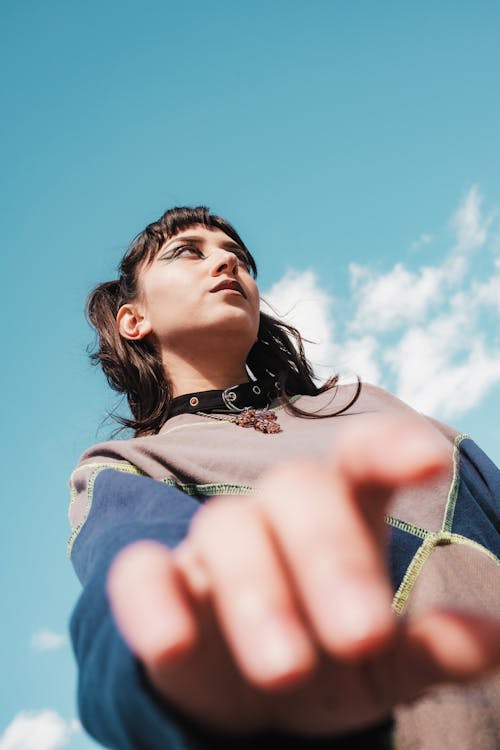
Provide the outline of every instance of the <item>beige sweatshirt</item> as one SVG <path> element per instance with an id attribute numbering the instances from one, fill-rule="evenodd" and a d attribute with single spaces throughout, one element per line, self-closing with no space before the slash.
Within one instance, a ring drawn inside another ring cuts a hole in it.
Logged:
<path id="1" fill-rule="evenodd" d="M 498 472 L 470 440 L 453 429 L 420 415 L 388 393 L 373 386 L 363 385 L 360 397 L 346 412 L 336 417 L 318 420 L 302 419 L 288 413 L 280 406 L 273 405 L 281 427 L 280 433 L 267 434 L 237 426 L 222 415 L 203 416 L 184 414 L 168 419 L 158 435 L 100 443 L 85 452 L 71 478 L 70 518 L 72 529 L 70 550 L 91 509 L 93 484 L 98 473 L 107 467 L 134 474 L 142 474 L 175 486 L 191 495 L 204 497 L 225 494 L 250 494 L 263 473 L 280 462 L 298 457 L 326 458 L 335 452 L 335 444 L 345 427 L 359 414 L 412 414 L 416 420 L 424 420 L 448 446 L 450 458 L 448 471 L 440 478 L 396 492 L 387 517 L 392 539 L 391 573 L 395 588 L 394 609 L 398 614 L 410 617 L 433 606 L 465 607 L 491 613 L 500 619 L 500 585 L 498 528 L 500 524 L 500 482 Z M 398 707 L 396 713 L 396 747 L 405 750 L 492 750 L 500 747 L 500 675 L 494 675 L 470 687 L 440 687 L 428 692 L 411 705 Z M 330 413 L 339 410 L 352 398 L 355 386 L 344 386 L 316 397 L 301 396 L 294 403 L 305 411 Z"/>

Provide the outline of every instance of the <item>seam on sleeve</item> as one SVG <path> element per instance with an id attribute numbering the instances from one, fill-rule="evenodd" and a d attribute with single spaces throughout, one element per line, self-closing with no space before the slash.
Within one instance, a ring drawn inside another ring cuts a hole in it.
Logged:
<path id="1" fill-rule="evenodd" d="M 392 607 L 396 614 L 401 615 L 406 605 L 409 596 L 424 565 L 431 553 L 435 545 L 432 532 L 429 532 L 427 537 L 414 555 L 408 567 L 401 583 L 393 598 Z"/>
<path id="2" fill-rule="evenodd" d="M 183 483 L 174 479 L 171 476 L 161 480 L 161 481 L 182 491 L 191 496 L 202 495 L 210 496 L 221 495 L 252 495 L 255 491 L 253 487 L 246 485 L 240 485 L 228 483 L 211 483 L 207 484 L 187 483 Z"/>
<path id="3" fill-rule="evenodd" d="M 397 518 L 387 515 L 386 515 L 384 521 L 389 525 L 403 531 L 418 537 L 422 539 L 426 539 L 430 532 L 427 530 Z"/>
<path id="4" fill-rule="evenodd" d="M 77 492 L 74 483 L 74 475 L 79 471 L 86 469 L 93 468 L 94 470 L 89 477 L 87 484 L 87 496 L 85 510 L 83 519 L 72 531 L 67 546 L 67 556 L 71 557 L 72 548 L 75 541 L 86 521 L 90 512 L 93 500 L 93 495 L 95 480 L 99 473 L 105 469 L 111 469 L 130 474 L 143 476 L 147 476 L 147 474 L 132 464 L 127 464 L 114 462 L 92 463 L 83 464 L 75 469 L 70 478 L 70 490 L 71 494 L 70 509 L 76 500 Z"/>
<path id="5" fill-rule="evenodd" d="M 402 614 L 412 590 L 425 563 L 434 549 L 439 546 L 443 546 L 454 544 L 468 547 L 487 556 L 493 562 L 500 566 L 500 559 L 484 546 L 462 535 L 444 531 L 436 532 L 428 532 L 426 538 L 413 557 L 408 567 L 400 586 L 394 596 L 392 606 L 394 611 L 398 614 Z"/>
<path id="6" fill-rule="evenodd" d="M 460 445 L 463 440 L 470 437 L 468 434 L 462 433 L 455 438 L 453 454 L 453 476 L 451 482 L 444 514 L 442 529 L 443 532 L 451 532 L 453 524 L 454 516 L 460 483 L 460 475 L 459 471 L 460 463 Z"/>
<path id="7" fill-rule="evenodd" d="M 453 533 L 449 533 L 449 541 L 443 533 L 438 535 L 436 545 L 451 544 L 457 544 L 469 547 L 484 554 L 499 566 L 500 564 L 500 559 L 485 546 L 469 538 L 459 534 Z"/>

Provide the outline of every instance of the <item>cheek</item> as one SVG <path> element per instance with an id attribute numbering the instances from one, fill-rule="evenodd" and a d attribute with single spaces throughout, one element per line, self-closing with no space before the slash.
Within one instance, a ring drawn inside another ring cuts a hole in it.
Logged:
<path id="1" fill-rule="evenodd" d="M 259 294 L 259 290 L 257 284 L 253 278 L 249 274 L 246 281 L 245 286 L 249 295 L 253 301 L 257 300 L 257 303 L 260 299 Z"/>
<path id="2" fill-rule="evenodd" d="M 252 290 L 252 298 L 254 305 L 255 312 L 257 317 L 260 317 L 260 297 L 259 290 L 256 284 L 255 284 Z"/>
<path id="3" fill-rule="evenodd" d="M 257 339 L 257 335 L 260 323 L 260 297 L 258 288 L 256 286 L 252 293 L 253 311 L 255 335 Z"/>
<path id="4" fill-rule="evenodd" d="M 171 313 L 180 307 L 186 296 L 178 279 L 171 278 L 171 275 L 167 278 L 159 274 L 152 274 L 144 278 L 142 286 L 142 298 L 146 309 L 149 315 L 153 318 L 166 313 L 168 311 Z"/>
<path id="5" fill-rule="evenodd" d="M 144 288 L 143 298 L 146 311 L 152 323 L 155 324 L 160 314 L 169 310 L 172 295 L 166 294 L 164 289 L 156 283 L 146 284 Z"/>

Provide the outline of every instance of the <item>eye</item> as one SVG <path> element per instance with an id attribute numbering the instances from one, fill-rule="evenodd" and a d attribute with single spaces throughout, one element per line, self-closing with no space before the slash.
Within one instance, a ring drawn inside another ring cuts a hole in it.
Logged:
<path id="1" fill-rule="evenodd" d="M 240 256 L 242 257 L 238 256 L 239 265 L 244 268 L 247 272 L 251 273 L 251 267 L 247 259 L 244 255 Z"/>
<path id="2" fill-rule="evenodd" d="M 201 258 L 205 257 L 200 249 L 195 246 L 191 245 L 183 245 L 175 248 L 162 257 L 162 260 L 172 260 L 179 257 L 190 256 Z"/>
<path id="3" fill-rule="evenodd" d="M 233 246 L 230 250 L 236 257 L 240 266 L 250 273 L 251 271 L 251 267 L 247 256 L 243 249 L 238 246 Z"/>
<path id="4" fill-rule="evenodd" d="M 173 254 L 174 252 L 174 257 L 178 257 L 180 255 L 193 255 L 197 257 L 204 257 L 204 256 L 201 250 L 195 246 L 191 245 L 184 245 L 174 249 Z"/>

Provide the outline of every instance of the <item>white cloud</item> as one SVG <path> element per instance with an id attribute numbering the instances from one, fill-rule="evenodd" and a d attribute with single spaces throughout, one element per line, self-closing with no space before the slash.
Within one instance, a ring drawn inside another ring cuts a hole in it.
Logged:
<path id="1" fill-rule="evenodd" d="M 476 307 L 481 305 L 490 306 L 500 314 L 500 254 L 494 263 L 496 270 L 490 278 L 483 282 L 473 281 L 471 287 L 471 299 Z"/>
<path id="2" fill-rule="evenodd" d="M 494 217 L 494 213 L 483 218 L 481 211 L 482 198 L 477 185 L 473 185 L 462 203 L 452 218 L 451 224 L 456 232 L 457 240 L 456 251 L 459 253 L 465 253 L 480 248 L 485 242 L 487 238 L 488 229 Z"/>
<path id="3" fill-rule="evenodd" d="M 351 286 L 354 300 L 357 306 L 356 315 L 351 325 L 352 329 L 358 331 L 388 331 L 410 322 L 422 320 L 430 308 L 440 303 L 444 294 L 447 279 L 444 267 L 425 267 L 416 272 L 411 272 L 401 263 L 397 263 L 387 274 L 378 274 L 365 267 L 350 263 Z"/>
<path id="4" fill-rule="evenodd" d="M 332 359 L 332 343 L 334 336 L 334 325 L 332 313 L 334 299 L 326 290 L 322 289 L 314 272 L 309 270 L 301 272 L 291 270 L 287 272 L 283 278 L 269 289 L 263 296 L 263 300 L 271 306 L 269 313 L 285 319 L 289 323 L 298 328 L 305 340 L 304 345 L 306 354 L 313 364 L 318 373 L 326 368 L 330 375 L 333 364 Z M 263 310 L 267 309 L 264 304 Z"/>
<path id="5" fill-rule="evenodd" d="M 319 343 L 304 347 L 320 378 L 345 369 L 359 373 L 363 379 L 384 385 L 416 408 L 444 419 L 456 417 L 477 406 L 493 387 L 500 385 L 500 245 L 493 237 L 488 246 L 489 230 L 496 213 L 483 216 L 481 209 L 482 200 L 477 186 L 473 186 L 451 220 L 455 233 L 450 248 L 434 254 L 434 263 L 411 268 L 401 261 L 387 271 L 378 271 L 366 265 L 350 264 L 351 295 L 349 300 L 336 299 L 324 289 L 313 271 L 290 271 L 264 295 L 274 306 L 308 338 Z M 436 239 L 427 234 L 421 236 L 417 242 L 427 244 Z"/>
<path id="6" fill-rule="evenodd" d="M 312 364 L 319 380 L 324 380 L 335 371 L 341 371 L 346 377 L 351 373 L 363 372 L 365 377 L 373 382 L 380 381 L 380 369 L 376 363 L 374 356 L 377 343 L 373 336 L 367 335 L 343 341 L 341 347 L 335 340 L 335 325 L 333 317 L 335 301 L 333 297 L 322 288 L 316 274 L 310 270 L 300 272 L 291 270 L 287 272 L 283 278 L 263 294 L 263 298 L 271 307 L 270 313 L 283 318 L 288 322 L 298 328 L 304 338 L 304 348 L 307 357 Z"/>
<path id="7" fill-rule="evenodd" d="M 378 341 L 373 335 L 364 335 L 358 338 L 348 338 L 337 344 L 333 349 L 334 355 L 332 360 L 335 365 L 335 369 L 341 373 L 345 378 L 352 374 L 362 374 L 363 379 L 373 383 L 382 384 L 383 375 L 382 370 L 378 361 Z M 325 376 L 333 374 L 331 366 L 329 372 L 324 374 Z"/>
<path id="8" fill-rule="evenodd" d="M 0 738 L 0 750 L 56 750 L 67 745 L 74 733 L 81 731 L 80 723 L 75 719 L 66 722 L 59 714 L 52 710 L 47 709 L 39 711 L 22 711 L 16 715 Z"/>
<path id="9" fill-rule="evenodd" d="M 68 641 L 66 635 L 53 632 L 47 629 L 43 629 L 33 633 L 31 640 L 31 645 L 34 651 L 48 651 L 57 650 L 65 646 Z"/>
<path id="10" fill-rule="evenodd" d="M 386 332 L 405 325 L 420 323 L 462 284 L 470 270 L 471 256 L 485 245 L 488 237 L 488 230 L 494 218 L 493 212 L 484 218 L 481 212 L 482 199 L 477 188 L 474 184 L 452 218 L 451 224 L 455 232 L 455 243 L 438 265 L 428 265 L 411 272 L 401 261 L 387 272 L 381 273 L 367 267 L 353 263 L 349 266 L 353 299 L 356 306 L 356 312 L 351 325 L 352 330 L 364 332 Z M 431 242 L 431 235 L 421 235 L 417 242 L 422 245 L 422 237 Z M 497 290 L 491 289 L 491 295 Z"/>
<path id="11" fill-rule="evenodd" d="M 316 275 L 313 271 L 298 272 L 291 270 L 264 295 L 265 301 L 270 303 L 278 315 L 285 317 L 293 325 L 299 321 L 303 329 L 303 333 L 306 337 L 317 338 L 323 338 L 329 335 L 332 324 L 330 313 L 334 301 L 331 295 L 319 287 Z"/>
<path id="12" fill-rule="evenodd" d="M 426 328 L 411 328 L 394 347 L 385 352 L 385 360 L 394 372 L 397 392 L 400 397 L 425 413 L 447 418 L 460 416 L 479 404 L 491 387 L 500 383 L 500 355 L 498 351 L 490 353 L 483 338 L 474 338 L 474 333 L 468 329 L 467 321 L 458 313 L 440 316 Z"/>

